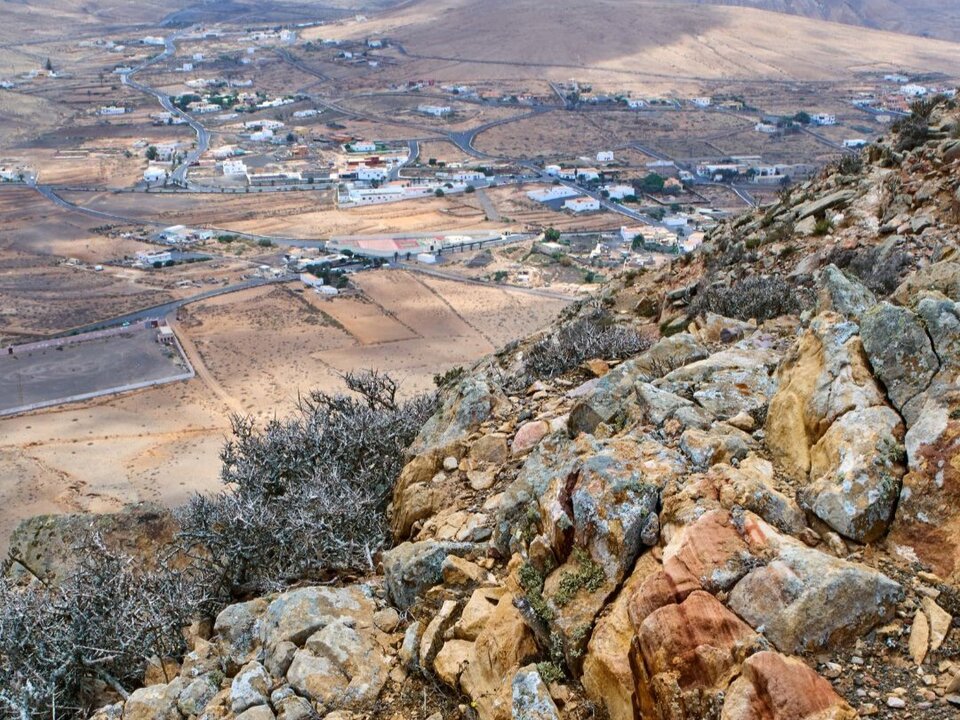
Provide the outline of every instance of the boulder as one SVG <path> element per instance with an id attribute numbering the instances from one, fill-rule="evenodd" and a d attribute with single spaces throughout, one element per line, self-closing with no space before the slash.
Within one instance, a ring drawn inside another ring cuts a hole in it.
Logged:
<path id="1" fill-rule="evenodd" d="M 308 638 L 303 648 L 297 651 L 287 673 L 287 681 L 298 694 L 329 707 L 357 710 L 368 708 L 374 703 L 387 679 L 390 664 L 372 630 L 358 630 L 351 618 L 345 617 L 329 623 Z"/>
<path id="2" fill-rule="evenodd" d="M 741 662 L 762 644 L 761 638 L 746 624 L 708 593 L 696 590 L 680 603 L 667 605 L 651 613 L 640 625 L 631 657 L 638 708 L 643 718 L 705 718 L 718 716 L 727 686 L 738 673 Z"/>
<path id="3" fill-rule="evenodd" d="M 680 439 L 680 448 L 696 468 L 706 469 L 716 464 L 739 461 L 758 448 L 757 444 L 750 435 L 726 423 L 714 423 L 707 429 L 692 427 L 684 431 Z"/>
<path id="4" fill-rule="evenodd" d="M 490 380 L 479 374 L 469 374 L 450 391 L 445 394 L 441 407 L 425 424 L 409 449 L 410 456 L 419 455 L 428 450 L 440 448 L 461 440 L 491 416 L 498 404 L 505 400 L 499 388 Z"/>
<path id="5" fill-rule="evenodd" d="M 536 420 L 525 423 L 521 425 L 516 434 L 511 445 L 511 450 L 514 455 L 521 455 L 529 451 L 539 443 L 549 432 L 549 424 L 541 420 Z"/>
<path id="6" fill-rule="evenodd" d="M 874 294 L 861 283 L 843 272 L 834 265 L 830 264 L 822 270 L 818 279 L 818 299 L 817 306 L 818 314 L 829 310 L 857 321 L 861 318 L 863 314 L 875 305 L 877 300 Z"/>
<path id="7" fill-rule="evenodd" d="M 314 633 L 332 623 L 348 620 L 356 628 L 366 631 L 373 629 L 373 614 L 376 609 L 375 604 L 360 586 L 332 587 L 321 586 L 300 588 L 283 593 L 271 602 L 263 618 L 262 629 L 267 656 L 271 656 L 282 642 L 291 642 L 301 647 Z"/>
<path id="8" fill-rule="evenodd" d="M 780 359 L 779 355 L 770 346 L 768 340 L 761 336 L 753 336 L 725 350 L 672 371 L 654 383 L 659 388 L 692 400 L 717 419 L 731 418 L 743 411 L 754 412 L 765 408 L 776 389 L 776 382 L 772 375 Z"/>
<path id="9" fill-rule="evenodd" d="M 774 457 L 788 474 L 798 481 L 807 481 L 810 468 L 810 450 L 841 415 L 852 410 L 885 405 L 884 396 L 872 375 L 858 333 L 858 326 L 832 313 L 825 313 L 812 320 L 810 327 L 788 353 L 777 372 L 778 389 L 770 403 L 765 427 L 767 444 Z"/>
<path id="10" fill-rule="evenodd" d="M 443 562 L 447 556 L 453 554 L 463 556 L 475 550 L 472 543 L 427 540 L 415 543 L 405 542 L 385 552 L 382 560 L 387 588 L 391 598 L 398 608 L 404 610 L 408 608 L 428 589 L 440 583 L 443 579 L 442 572 Z"/>
<path id="11" fill-rule="evenodd" d="M 742 665 L 741 674 L 730 686 L 723 705 L 721 720 L 855 720 L 859 715 L 834 690 L 830 683 L 818 675 L 801 660 L 769 651 L 762 651 L 749 656 Z"/>
<path id="12" fill-rule="evenodd" d="M 214 624 L 214 630 L 220 655 L 226 663 L 236 668 L 251 660 L 261 645 L 261 619 L 268 606 L 267 600 L 259 598 L 251 601 L 229 606 L 219 613 Z"/>
<path id="13" fill-rule="evenodd" d="M 779 546 L 770 562 L 749 572 L 730 590 L 729 607 L 751 625 L 759 630 L 782 652 L 793 653 L 825 649 L 851 642 L 892 617 L 903 592 L 898 584 L 880 573 L 862 565 L 849 562 L 808 547 L 797 541 L 781 536 L 772 544 Z"/>
<path id="14" fill-rule="evenodd" d="M 188 683 L 179 696 L 177 703 L 178 710 L 183 717 L 199 716 L 220 690 L 218 674 L 208 674 L 199 676 Z"/>
<path id="15" fill-rule="evenodd" d="M 874 542 L 886 533 L 900 494 L 903 473 L 901 440 L 903 436 L 903 428 L 899 416 L 886 406 L 850 411 L 835 421 L 811 450 L 810 484 L 800 491 L 800 504 L 842 535 L 862 543 Z"/>
<path id="16" fill-rule="evenodd" d="M 475 441 L 470 447 L 468 454 L 468 460 L 475 469 L 491 466 L 500 466 L 509 459 L 509 449 L 506 438 L 502 435 L 494 434 L 485 434 Z"/>
<path id="17" fill-rule="evenodd" d="M 504 682 L 505 678 L 512 677 L 518 669 L 533 660 L 539 652 L 532 633 L 513 603 L 513 594 L 505 593 L 488 619 L 475 644 L 475 659 L 469 663 L 460 678 L 461 688 L 472 700 L 481 720 L 507 720 L 511 715 L 512 699 L 510 686 Z"/>
<path id="18" fill-rule="evenodd" d="M 514 676 L 512 683 L 512 717 L 518 720 L 560 720 L 560 715 L 547 687 L 540 675 L 535 665 L 529 665 L 520 669 Z"/>
<path id="19" fill-rule="evenodd" d="M 138 689 L 132 692 L 124 705 L 123 716 L 124 720 L 182 720 L 176 703 L 185 685 L 184 679 L 177 678 L 168 684 L 157 684 Z"/>
<path id="20" fill-rule="evenodd" d="M 657 387 L 650 383 L 638 383 L 635 389 L 639 409 L 643 421 L 658 428 L 663 427 L 666 422 L 673 418 L 681 419 L 682 425 L 706 429 L 713 423 L 714 418 L 705 410 L 696 405 L 692 401 Z"/>
<path id="21" fill-rule="evenodd" d="M 267 705 L 258 705 L 236 715 L 236 720 L 275 720 L 275 716 L 271 708 Z"/>
<path id="22" fill-rule="evenodd" d="M 435 673 L 440 680 L 453 689 L 458 689 L 459 677 L 474 657 L 474 643 L 464 640 L 452 639 L 446 641 L 433 660 L 433 668 Z"/>
<path id="23" fill-rule="evenodd" d="M 927 389 L 931 381 L 941 367 L 922 319 L 909 309 L 882 302 L 865 314 L 862 320 L 861 337 L 873 371 L 883 384 L 892 405 L 900 411 L 910 424 L 914 418 L 907 410 L 908 403 Z"/>
<path id="24" fill-rule="evenodd" d="M 267 704 L 271 690 L 272 680 L 263 666 L 257 662 L 251 662 L 241 668 L 237 675 L 232 679 L 230 694 L 231 709 L 233 713 L 238 714 L 254 706 Z"/>
<path id="25" fill-rule="evenodd" d="M 476 640 L 492 614 L 504 592 L 502 588 L 479 588 L 474 591 L 465 605 L 459 619 L 454 627 L 454 638 L 471 641 Z"/>

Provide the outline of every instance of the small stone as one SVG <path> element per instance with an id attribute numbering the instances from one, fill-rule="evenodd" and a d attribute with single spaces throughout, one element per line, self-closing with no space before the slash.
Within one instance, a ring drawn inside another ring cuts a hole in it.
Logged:
<path id="1" fill-rule="evenodd" d="M 929 622 L 929 648 L 931 652 L 938 650 L 944 641 L 950 629 L 953 617 L 944 610 L 930 597 L 924 597 L 921 601 L 921 606 Z"/>
<path id="2" fill-rule="evenodd" d="M 837 679 L 842 673 L 843 668 L 840 664 L 833 662 L 828 662 L 824 664 L 823 676 L 829 679 Z"/>
<path id="3" fill-rule="evenodd" d="M 452 472 L 456 471 L 459 467 L 459 462 L 457 458 L 452 456 L 449 456 L 443 459 L 443 467 L 445 471 Z"/>
<path id="4" fill-rule="evenodd" d="M 530 450 L 538 444 L 549 431 L 549 424 L 543 421 L 538 420 L 525 423 L 518 430 L 512 442 L 511 450 L 514 455 L 520 455 Z"/>
<path id="5" fill-rule="evenodd" d="M 930 638 L 930 630 L 929 623 L 925 614 L 920 609 L 915 614 L 908 645 L 910 656 L 917 665 L 922 665 L 928 651 Z"/>
<path id="6" fill-rule="evenodd" d="M 745 411 L 742 411 L 727 420 L 726 422 L 736 428 L 748 432 L 754 429 L 756 424 L 754 419 L 750 414 Z"/>
<path id="7" fill-rule="evenodd" d="M 378 611 L 373 614 L 373 621 L 375 626 L 382 631 L 386 633 L 391 633 L 396 629 L 400 621 L 399 613 L 393 608 L 389 607 Z"/>
<path id="8" fill-rule="evenodd" d="M 950 694 L 945 696 L 945 700 L 952 705 L 960 707 L 960 694 Z"/>
<path id="9" fill-rule="evenodd" d="M 891 708 L 901 709 L 906 707 L 906 701 L 899 697 L 893 696 L 889 696 L 886 702 L 887 706 Z"/>
<path id="10" fill-rule="evenodd" d="M 473 490 L 480 491 L 488 489 L 493 486 L 496 478 L 496 472 L 491 470 L 487 471 L 472 470 L 467 472 L 467 478 L 470 486 Z"/>

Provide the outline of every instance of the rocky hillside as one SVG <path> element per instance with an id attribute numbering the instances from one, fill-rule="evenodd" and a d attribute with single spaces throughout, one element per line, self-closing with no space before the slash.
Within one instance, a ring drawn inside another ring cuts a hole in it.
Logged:
<path id="1" fill-rule="evenodd" d="M 394 488 L 388 516 L 394 545 L 375 558 L 371 575 L 321 586 L 300 586 L 228 606 L 211 623 L 195 622 L 187 631 L 190 652 L 182 659 L 155 659 L 140 690 L 119 694 L 93 716 L 99 720 L 293 720 L 325 718 L 696 720 L 845 720 L 858 717 L 947 719 L 960 713 L 960 564 L 960 113 L 944 102 L 918 108 L 898 134 L 783 195 L 780 202 L 720 226 L 699 254 L 662 271 L 624 275 L 547 331 L 445 380 L 439 409 L 420 430 Z M 42 552 L 21 531 L 21 551 L 41 563 Z M 104 699 L 121 691 L 106 682 Z"/>

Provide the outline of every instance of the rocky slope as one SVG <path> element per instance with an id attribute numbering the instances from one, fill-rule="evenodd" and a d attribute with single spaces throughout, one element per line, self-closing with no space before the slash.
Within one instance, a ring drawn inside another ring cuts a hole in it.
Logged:
<path id="1" fill-rule="evenodd" d="M 306 717 L 477 718 L 483 720 L 609 717 L 613 720 L 847 720 L 854 717 L 955 718 L 960 710 L 960 637 L 952 620 L 960 611 L 960 235 L 960 113 L 942 103 L 922 110 L 901 133 L 784 195 L 780 203 L 722 225 L 699 253 L 661 272 L 625 275 L 557 325 L 598 317 L 649 334 L 648 348 L 628 358 L 592 358 L 554 377 L 530 377 L 528 360 L 544 338 L 518 343 L 472 368 L 444 389 L 442 407 L 421 430 L 395 488 L 390 519 L 396 545 L 381 556 L 377 574 L 348 585 L 298 588 L 228 607 L 210 624 L 189 628 L 191 651 L 182 662 L 157 660 L 143 688 L 97 712 L 97 720 L 299 720 Z"/>

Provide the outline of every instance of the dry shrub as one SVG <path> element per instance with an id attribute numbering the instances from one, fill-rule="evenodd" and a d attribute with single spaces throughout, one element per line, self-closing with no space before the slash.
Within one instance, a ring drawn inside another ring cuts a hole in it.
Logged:
<path id="1" fill-rule="evenodd" d="M 732 285 L 703 282 L 690 308 L 692 316 L 711 312 L 728 317 L 743 320 L 755 319 L 759 322 L 790 314 L 799 314 L 814 303 L 810 291 L 800 287 L 779 276 L 751 276 Z"/>
<path id="2" fill-rule="evenodd" d="M 611 359 L 622 359 L 636 354 L 650 347 L 651 340 L 631 326 L 615 323 L 609 313 L 602 310 L 593 310 L 588 314 L 563 324 L 559 329 L 536 342 L 526 354 L 524 365 L 524 383 L 536 379 L 548 379 L 572 370 L 586 360 L 594 358 Z"/>

